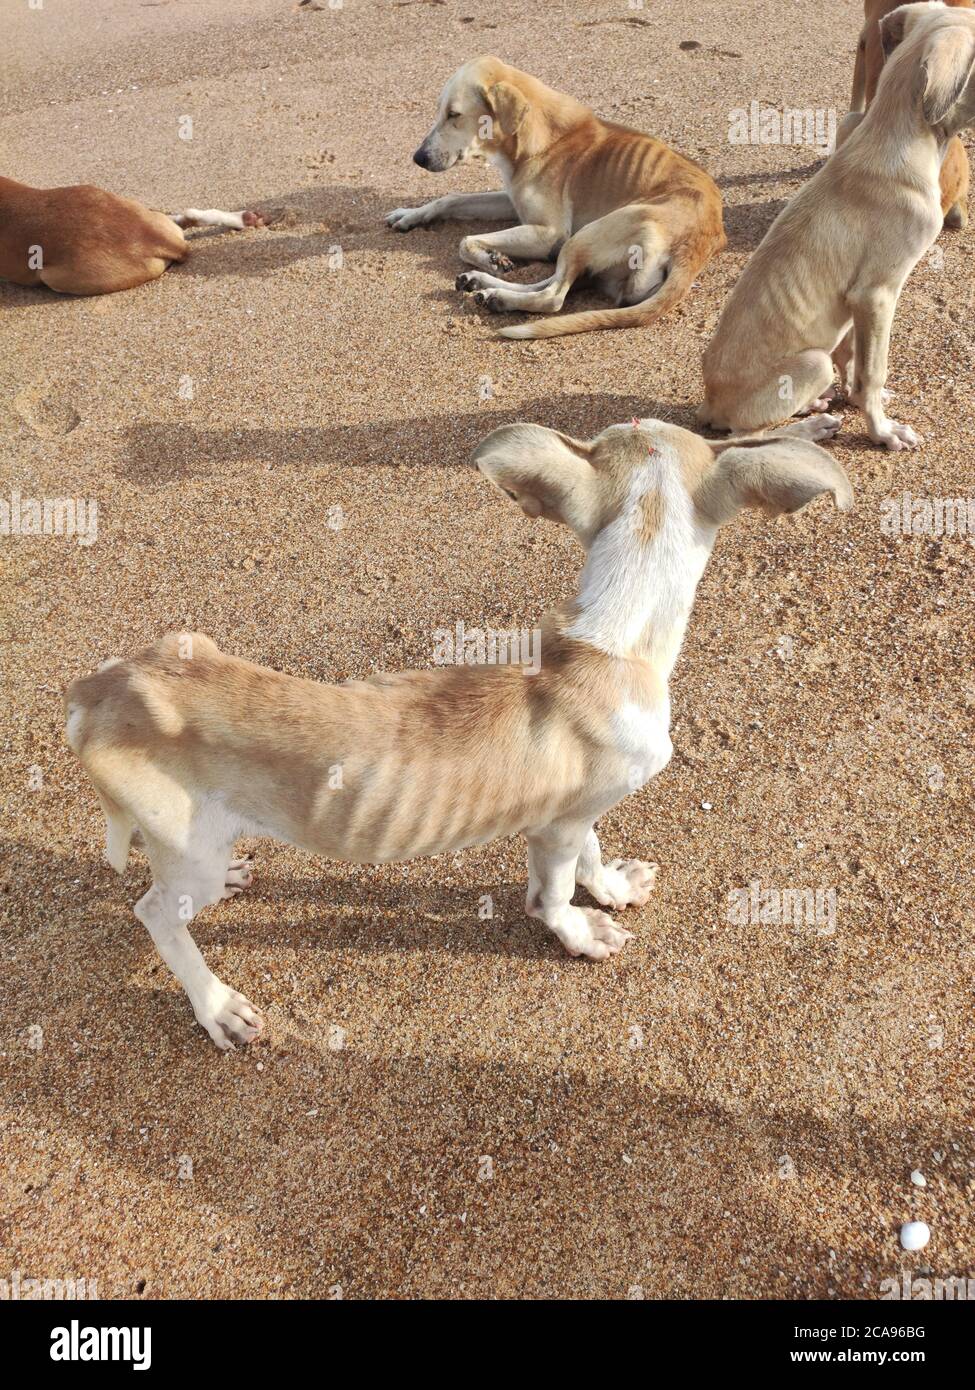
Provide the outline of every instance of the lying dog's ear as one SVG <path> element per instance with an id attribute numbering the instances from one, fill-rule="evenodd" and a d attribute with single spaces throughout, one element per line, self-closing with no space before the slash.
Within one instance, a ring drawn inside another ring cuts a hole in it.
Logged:
<path id="1" fill-rule="evenodd" d="M 838 510 L 845 511 L 851 507 L 853 498 L 847 475 L 829 453 L 811 442 L 799 439 L 779 438 L 745 445 L 732 440 L 731 444 L 716 442 L 711 445 L 718 457 L 715 466 L 706 473 L 694 493 L 695 506 L 713 524 L 720 525 L 729 520 L 743 507 L 754 507 L 769 515 L 795 512 L 824 492 L 830 493 Z"/>
<path id="2" fill-rule="evenodd" d="M 499 128 L 499 134 L 504 137 L 510 137 L 516 134 L 529 114 L 530 104 L 521 92 L 512 84 L 505 82 L 493 83 L 486 93 L 486 102 L 493 119 Z"/>
<path id="3" fill-rule="evenodd" d="M 599 500 L 596 473 L 590 461 L 591 446 L 554 430 L 533 424 L 517 423 L 499 427 L 480 442 L 472 458 L 482 473 L 517 503 L 527 515 L 563 522 L 588 546 L 598 522 Z"/>
<path id="4" fill-rule="evenodd" d="M 969 28 L 952 27 L 937 34 L 925 51 L 922 63 L 925 79 L 923 110 L 926 121 L 934 127 L 945 123 L 952 109 L 960 99 L 975 71 L 975 36 Z"/>

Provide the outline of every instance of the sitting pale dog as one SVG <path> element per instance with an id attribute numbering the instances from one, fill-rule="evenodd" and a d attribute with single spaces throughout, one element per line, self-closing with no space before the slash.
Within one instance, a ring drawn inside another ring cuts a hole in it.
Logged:
<path id="1" fill-rule="evenodd" d="M 609 910 L 647 902 L 656 866 L 636 860 L 603 862 L 594 821 L 667 765 L 671 755 L 668 681 L 718 527 L 747 505 L 772 514 L 794 511 L 825 491 L 844 509 L 852 499 L 845 473 L 812 439 L 830 434 L 837 421 L 817 416 L 777 436 L 710 444 L 684 429 L 654 420 L 613 427 L 587 443 L 530 423 L 505 426 L 488 435 L 474 454 L 480 470 L 528 513 L 568 524 L 588 553 L 578 594 L 545 622 L 538 674 L 510 666 L 467 666 L 385 675 L 332 687 L 291 677 L 223 653 L 204 635 L 172 635 L 127 661 L 114 661 L 72 684 L 67 695 L 67 738 L 93 781 L 108 823 L 108 858 L 122 872 L 137 828 L 150 860 L 154 883 L 135 908 L 163 958 L 186 989 L 198 1020 L 222 1050 L 254 1037 L 262 1025 L 256 1008 L 209 971 L 186 925 L 198 911 L 249 886 L 250 871 L 232 852 L 239 835 L 272 836 L 328 857 L 372 864 L 451 851 L 521 832 L 528 841 L 528 913 L 549 927 L 572 955 L 604 960 L 631 937 L 605 910 L 571 903 L 577 883 Z"/>
<path id="2" fill-rule="evenodd" d="M 936 239 L 943 225 L 939 172 L 952 135 L 975 119 L 975 10 L 924 3 L 902 6 L 880 21 L 886 61 L 875 97 L 856 129 L 780 214 L 744 270 L 726 304 L 703 360 L 705 400 L 698 413 L 702 423 L 718 429 L 759 430 L 794 414 L 827 409 L 835 368 L 852 404 L 863 410 L 872 442 L 897 451 L 920 443 L 911 427 L 888 417 L 885 409 L 889 343 L 894 312 L 906 277 Z"/>
<path id="3" fill-rule="evenodd" d="M 558 313 L 572 285 L 585 274 L 593 277 L 618 307 L 504 328 L 500 333 L 507 338 L 533 338 L 649 324 L 682 301 L 698 273 L 725 244 L 720 192 L 703 169 L 648 135 L 599 119 L 589 107 L 492 57 L 482 57 L 465 64 L 449 81 L 440 99 L 437 122 L 413 157 L 417 165 L 439 173 L 468 158 L 485 157 L 500 171 L 504 192 L 445 196 L 413 209 L 399 208 L 387 215 L 387 224 L 402 232 L 445 218 L 518 219 L 519 226 L 465 237 L 460 244 L 461 258 L 478 269 L 458 276 L 456 288 L 475 292 L 475 299 L 494 312 Z M 556 261 L 554 274 L 534 284 L 520 284 L 497 278 L 517 261 Z"/>

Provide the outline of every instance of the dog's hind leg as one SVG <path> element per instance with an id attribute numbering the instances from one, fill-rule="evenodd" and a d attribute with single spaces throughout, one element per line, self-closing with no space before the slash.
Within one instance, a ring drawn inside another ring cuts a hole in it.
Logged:
<path id="1" fill-rule="evenodd" d="M 651 295 L 665 279 L 666 248 L 662 232 L 647 216 L 645 207 L 634 205 L 619 209 L 589 224 L 566 241 L 559 254 L 554 275 L 539 287 L 514 286 L 480 291 L 475 295 L 476 300 L 495 313 L 512 311 L 551 314 L 560 311 L 573 284 L 583 275 L 625 277 L 620 301 L 627 305 L 639 302 Z"/>
<path id="2" fill-rule="evenodd" d="M 147 853 L 153 870 L 153 884 L 133 910 L 147 928 L 161 956 L 185 989 L 197 1019 L 220 1050 L 231 1050 L 236 1042 L 251 1042 L 264 1025 L 260 1014 L 244 996 L 229 988 L 209 970 L 187 927 L 189 923 L 203 908 L 227 895 L 227 888 L 247 886 L 240 881 L 241 865 L 227 866 L 230 847 L 225 840 L 208 844 L 200 836 L 193 852 L 185 854 L 159 842 L 151 833 L 144 832 Z"/>
<path id="3" fill-rule="evenodd" d="M 559 939 L 571 955 L 600 960 L 618 952 L 633 935 L 618 926 L 607 914 L 596 909 L 575 907 L 571 902 L 575 886 L 580 852 L 586 848 L 592 826 L 576 821 L 558 821 L 541 830 L 527 833 L 529 873 L 529 883 L 526 907 L 528 915 L 541 920 Z"/>
<path id="4" fill-rule="evenodd" d="M 715 428 L 737 431 L 761 430 L 780 423 L 791 416 L 825 411 L 829 404 L 827 392 L 833 381 L 833 363 L 829 353 L 816 349 L 809 349 L 781 362 L 773 375 L 757 389 L 733 395 L 727 386 L 722 387 L 720 409 L 710 404 L 711 392 L 699 415 L 702 424 L 708 423 Z"/>

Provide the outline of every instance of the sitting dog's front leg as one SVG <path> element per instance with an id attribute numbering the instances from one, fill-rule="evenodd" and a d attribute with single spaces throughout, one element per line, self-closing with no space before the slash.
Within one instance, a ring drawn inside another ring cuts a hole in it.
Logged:
<path id="1" fill-rule="evenodd" d="M 540 920 L 555 933 L 570 955 L 602 960 L 618 952 L 632 935 L 618 926 L 607 914 L 596 909 L 575 907 L 571 903 L 576 881 L 577 864 L 591 831 L 589 826 L 575 822 L 557 822 L 541 831 L 528 834 L 529 885 L 526 906 L 527 914 Z"/>
<path id="2" fill-rule="evenodd" d="M 514 269 L 514 260 L 551 260 L 564 239 L 563 234 L 556 229 L 540 225 L 522 225 L 495 232 L 468 236 L 461 241 L 459 250 L 462 260 L 487 272 L 505 272 Z"/>
<path id="3" fill-rule="evenodd" d="M 501 220 L 515 217 L 516 213 L 508 195 L 503 192 L 447 195 L 430 201 L 416 208 L 397 208 L 386 215 L 385 221 L 392 229 L 403 232 L 446 218 L 463 219 L 483 218 Z"/>
<path id="4" fill-rule="evenodd" d="M 873 442 L 894 451 L 913 447 L 923 442 L 910 427 L 888 417 L 885 408 L 885 385 L 887 374 L 890 335 L 898 294 L 887 288 L 878 288 L 856 294 L 852 304 L 855 336 L 855 361 L 854 390 L 849 400 L 865 414 L 870 436 Z"/>
<path id="5" fill-rule="evenodd" d="M 632 905 L 642 906 L 648 901 L 658 869 L 657 864 L 636 860 L 614 860 L 607 864 L 602 861 L 599 842 L 594 830 L 590 829 L 579 856 L 576 869 L 576 882 L 583 887 L 603 906 L 619 909 Z"/>

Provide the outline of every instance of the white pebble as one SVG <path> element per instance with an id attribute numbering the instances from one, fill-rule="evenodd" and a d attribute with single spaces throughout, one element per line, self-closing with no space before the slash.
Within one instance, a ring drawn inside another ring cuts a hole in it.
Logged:
<path id="1" fill-rule="evenodd" d="M 900 1241 L 902 1248 L 908 1251 L 918 1251 L 924 1248 L 929 1241 L 931 1232 L 926 1222 L 909 1222 L 903 1224 L 900 1231 Z"/>
<path id="2" fill-rule="evenodd" d="M 910 1179 L 913 1184 L 921 1189 L 927 1186 L 926 1179 L 921 1171 L 916 1169 L 911 1172 Z"/>
<path id="3" fill-rule="evenodd" d="M 710 811 L 712 808 L 712 803 L 705 801 L 701 801 L 701 808 L 706 811 Z"/>

